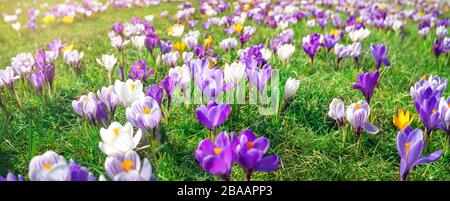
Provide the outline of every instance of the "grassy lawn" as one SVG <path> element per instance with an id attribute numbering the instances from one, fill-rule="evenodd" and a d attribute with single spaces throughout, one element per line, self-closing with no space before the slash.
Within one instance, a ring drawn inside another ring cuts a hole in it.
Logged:
<path id="1" fill-rule="evenodd" d="M 267 136 L 270 140 L 269 154 L 277 154 L 281 159 L 281 170 L 271 173 L 256 173 L 253 180 L 399 180 L 399 158 L 396 147 L 397 130 L 391 121 L 399 109 L 408 109 L 415 116 L 411 127 L 425 129 L 415 110 L 413 101 L 409 94 L 410 87 L 425 75 L 437 75 L 450 79 L 450 57 L 445 55 L 436 60 L 431 49 L 434 37 L 421 38 L 417 31 L 418 23 L 407 22 L 403 41 L 396 32 L 371 28 L 371 34 L 363 43 L 364 54 L 361 61 L 362 69 L 357 69 L 351 59 L 344 59 L 337 70 L 334 66 L 334 56 L 323 49 L 318 54 L 316 66 L 318 70 L 314 73 L 309 59 L 302 49 L 301 42 L 305 35 L 313 33 L 329 33 L 332 29 L 331 24 L 323 30 L 317 27 L 309 28 L 302 22 L 290 27 L 295 31 L 294 42 L 296 50 L 290 64 L 282 64 L 278 58 L 271 60 L 272 69 L 280 69 L 280 86 L 283 87 L 288 77 L 295 77 L 301 80 L 300 88 L 289 106 L 280 116 L 260 116 L 255 106 L 247 105 L 241 107 L 239 111 L 232 111 L 231 117 L 218 130 L 238 133 L 248 127 L 260 136 Z M 21 52 L 34 52 L 55 39 L 62 39 L 85 53 L 83 60 L 84 67 L 80 76 L 73 73 L 60 57 L 56 62 L 55 88 L 51 98 L 46 98 L 27 89 L 27 85 L 18 80 L 16 90 L 22 102 L 22 108 L 17 108 L 11 95 L 6 91 L 1 95 L 7 104 L 7 112 L 0 112 L 0 175 L 4 175 L 10 170 L 27 176 L 29 162 L 33 156 L 52 150 L 87 167 L 97 176 L 104 173 L 105 156 L 98 147 L 100 129 L 80 117 L 72 110 L 72 101 L 89 92 L 94 92 L 108 84 L 107 72 L 94 61 L 103 54 L 119 54 L 112 48 L 108 37 L 112 24 L 119 21 L 130 21 L 133 16 L 143 17 L 150 14 L 155 16 L 153 24 L 161 38 L 177 41 L 168 37 L 166 31 L 173 21 L 159 16 L 162 10 L 168 10 L 171 17 L 176 13 L 178 3 L 163 3 L 155 7 L 126 9 L 117 11 L 111 8 L 90 19 L 76 18 L 73 24 L 67 25 L 57 22 L 43 28 L 39 17 L 37 32 L 26 29 L 21 30 L 20 36 L 6 22 L 0 21 L 0 69 L 10 65 L 10 58 Z M 162 145 L 160 149 L 145 150 L 138 152 L 149 158 L 153 166 L 154 175 L 160 180 L 218 180 L 214 176 L 207 174 L 199 165 L 193 154 L 199 142 L 208 136 L 208 132 L 198 121 L 195 115 L 196 104 L 189 107 L 174 105 L 168 117 L 161 122 Z M 378 135 L 362 134 L 362 154 L 355 155 L 355 139 L 349 128 L 347 143 L 343 144 L 341 132 L 335 121 L 327 116 L 329 104 L 333 98 L 341 98 L 347 105 L 365 98 L 351 87 L 359 72 L 375 70 L 369 49 L 370 43 L 382 43 L 389 47 L 389 57 L 392 63 L 391 68 L 384 69 L 371 101 L 371 121 L 381 129 Z M 433 163 L 419 166 L 410 174 L 409 180 L 450 180 L 450 153 Z M 197 30 L 212 35 L 214 51 L 219 55 L 218 66 L 237 60 L 236 53 L 230 56 L 221 49 L 219 42 L 228 37 L 221 28 L 214 26 L 206 32 L 197 24 Z M 245 47 L 267 42 L 280 32 L 248 21 L 246 25 L 256 26 L 255 34 Z M 440 131 L 434 131 L 427 153 L 443 148 L 446 142 L 446 134 Z M 15 1 L 0 0 L 0 12 L 12 13 L 17 6 Z M 127 48 L 127 68 L 139 57 L 135 50 Z M 233 180 L 245 180 L 245 174 L 240 168 L 233 168 Z M 122 123 L 126 122 L 124 107 L 118 110 L 114 120 Z M 152 67 L 155 63 L 146 51 L 142 56 Z M 340 43 L 351 44 L 347 35 Z M 23 25 L 27 22 L 25 13 L 20 19 Z M 205 20 L 205 16 L 196 14 L 199 20 Z M 158 82 L 163 77 L 157 77 L 150 82 Z M 450 96 L 448 88 L 442 97 Z"/>

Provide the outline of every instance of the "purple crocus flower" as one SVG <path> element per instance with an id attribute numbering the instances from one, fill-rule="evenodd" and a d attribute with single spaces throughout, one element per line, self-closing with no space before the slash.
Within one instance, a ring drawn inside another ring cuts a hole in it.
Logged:
<path id="1" fill-rule="evenodd" d="M 116 34 L 121 35 L 122 35 L 124 28 L 123 24 L 120 22 L 116 22 L 118 23 L 114 23 L 112 27 L 113 30 Z"/>
<path id="2" fill-rule="evenodd" d="M 119 105 L 120 101 L 119 96 L 115 93 L 114 86 L 112 85 L 107 87 L 102 87 L 101 89 L 97 91 L 97 95 L 100 100 L 101 101 L 107 106 L 110 112 L 112 118 L 114 115 L 116 107 Z"/>
<path id="3" fill-rule="evenodd" d="M 129 78 L 135 80 L 141 80 L 144 82 L 146 82 L 148 78 L 152 76 L 154 72 L 154 69 L 149 70 L 148 65 L 145 61 L 141 60 L 137 60 L 133 65 L 131 65 L 130 71 Z"/>
<path id="4" fill-rule="evenodd" d="M 314 59 L 317 52 L 320 46 L 320 41 L 321 35 L 316 33 L 307 36 L 303 38 L 303 42 L 302 47 L 306 54 L 310 57 L 311 61 L 313 64 L 314 66 Z"/>
<path id="5" fill-rule="evenodd" d="M 438 127 L 443 131 L 450 137 L 450 97 L 446 98 L 448 99 L 442 97 L 439 103 L 439 109 L 438 111 L 440 115 L 439 122 L 440 120 L 439 125 Z"/>
<path id="6" fill-rule="evenodd" d="M 98 125 L 102 125 L 105 126 L 108 122 L 108 115 L 106 106 L 102 101 L 98 100 L 94 93 L 91 92 L 87 95 L 85 95 L 81 96 L 79 100 L 75 100 L 72 102 L 72 106 L 75 112 L 79 115 L 87 118 L 92 122 Z"/>
<path id="7" fill-rule="evenodd" d="M 172 49 L 173 47 L 170 41 L 166 42 L 161 40 L 160 43 L 159 48 L 160 46 L 161 53 L 164 54 L 169 53 Z"/>
<path id="8" fill-rule="evenodd" d="M 164 89 L 161 85 L 157 84 L 154 84 L 149 87 L 148 87 L 146 91 L 146 95 L 151 97 L 155 99 L 161 107 L 162 98 L 163 98 Z"/>
<path id="9" fill-rule="evenodd" d="M 177 84 L 178 78 L 177 79 L 177 74 L 167 75 L 160 83 L 160 86 L 162 86 L 167 96 L 168 100 L 168 110 L 170 110 L 171 100 L 171 98 L 173 91 L 175 88 Z"/>
<path id="10" fill-rule="evenodd" d="M 51 51 L 55 52 L 59 54 L 64 47 L 67 46 L 67 43 L 64 43 L 59 39 L 55 40 L 54 39 L 51 43 L 47 44 L 47 48 Z"/>
<path id="11" fill-rule="evenodd" d="M 205 139 L 200 142 L 196 151 L 195 154 L 196 159 L 199 161 L 200 165 L 203 169 L 209 173 L 217 176 L 224 180 L 229 181 L 232 167 L 236 159 L 236 155 L 234 149 L 237 143 L 236 139 L 232 133 L 230 138 L 230 135 L 226 132 L 221 132 L 216 138 L 215 143 L 209 139 Z"/>
<path id="12" fill-rule="evenodd" d="M 420 121 L 425 125 L 426 129 L 425 131 L 428 138 L 431 133 L 431 132 L 437 128 L 439 121 L 439 117 L 440 115 L 438 110 L 440 97 L 436 93 L 435 94 L 431 88 L 427 88 L 423 93 L 419 94 L 419 97 L 415 100 L 415 104 L 416 110 L 419 114 Z"/>
<path id="13" fill-rule="evenodd" d="M 105 161 L 105 169 L 110 180 L 115 181 L 148 181 L 153 180 L 152 175 L 152 168 L 150 162 L 145 158 L 141 167 L 141 161 L 139 156 L 135 151 L 130 151 L 125 154 L 121 153 L 117 153 L 112 156 L 108 156 Z"/>
<path id="14" fill-rule="evenodd" d="M 362 100 L 355 103 L 353 103 L 346 108 L 346 114 L 347 120 L 351 125 L 356 135 L 357 141 L 359 141 L 361 133 L 363 130 L 370 134 L 374 134 L 378 133 L 379 129 L 374 125 L 370 123 L 369 124 L 370 109 L 370 105 L 364 101 L 363 102 Z"/>
<path id="15" fill-rule="evenodd" d="M 42 88 L 45 81 L 45 77 L 43 73 L 41 71 L 30 74 L 27 78 L 28 82 L 36 91 L 41 92 L 42 92 Z"/>
<path id="16" fill-rule="evenodd" d="M 322 45 L 327 48 L 328 52 L 329 51 L 338 43 L 340 39 L 333 34 L 327 34 L 324 38 L 323 44 Z"/>
<path id="17" fill-rule="evenodd" d="M 268 138 L 264 137 L 256 137 L 254 133 L 250 130 L 243 130 L 238 137 L 238 142 L 239 142 L 236 146 L 237 160 L 238 164 L 245 170 L 247 176 L 247 180 L 250 180 L 252 175 L 255 171 L 270 172 L 278 170 L 280 166 L 280 161 L 277 155 L 264 156 L 268 150 L 270 142 Z"/>
<path id="18" fill-rule="evenodd" d="M 387 67 L 388 67 L 391 65 L 389 60 L 387 57 L 388 49 L 385 45 L 381 44 L 382 43 L 376 45 L 372 43 L 370 46 L 370 50 L 372 55 L 372 57 L 375 63 L 377 70 L 381 67 L 382 64 Z"/>
<path id="19" fill-rule="evenodd" d="M 148 96 L 135 100 L 130 107 L 126 109 L 126 117 L 129 122 L 134 126 L 144 131 L 151 130 L 155 130 L 159 125 L 162 115 L 160 106 L 156 100 Z"/>
<path id="20" fill-rule="evenodd" d="M 421 157 L 424 146 L 423 134 L 420 129 L 415 129 L 411 131 L 411 127 L 409 126 L 403 130 L 398 132 L 397 138 L 397 149 L 400 156 L 400 181 L 406 181 L 409 174 L 412 169 L 416 166 L 421 164 L 434 162 L 440 158 L 442 154 L 441 150 L 432 153 L 422 158 Z"/>
<path id="21" fill-rule="evenodd" d="M 216 128 L 223 124 L 227 119 L 231 111 L 230 105 L 225 103 L 223 103 L 217 104 L 216 102 L 212 101 L 205 106 L 206 105 L 204 105 L 196 109 L 196 115 L 200 123 L 205 126 L 208 130 L 212 131 Z"/>
<path id="22" fill-rule="evenodd" d="M 358 74 L 357 81 L 357 82 L 352 85 L 353 88 L 360 91 L 364 96 L 365 97 L 367 102 L 370 104 L 371 97 L 376 86 L 378 82 L 379 78 L 379 74 L 378 70 L 374 70 L 376 71 Z"/>
<path id="23" fill-rule="evenodd" d="M 440 55 L 445 52 L 445 48 L 443 42 L 443 40 L 442 39 L 438 39 L 434 41 L 433 46 L 433 52 L 437 59 Z"/>
<path id="24" fill-rule="evenodd" d="M 5 176 L 7 177 L 0 176 L 0 182 L 5 181 L 24 181 L 24 177 L 21 175 L 20 174 L 16 176 L 17 175 L 15 175 L 11 172 L 7 172 L 9 173 Z"/>
<path id="25" fill-rule="evenodd" d="M 256 30 L 256 28 L 254 27 L 244 27 L 243 31 L 238 35 L 240 36 L 238 36 L 241 43 L 241 46 L 250 40 L 251 37 Z"/>
<path id="26" fill-rule="evenodd" d="M 96 177 L 85 167 L 79 166 L 76 162 L 72 161 L 71 162 L 69 165 L 69 167 L 71 174 L 71 181 L 95 181 L 96 179 Z"/>
<path id="27" fill-rule="evenodd" d="M 250 83 L 257 87 L 258 91 L 261 93 L 265 92 L 264 91 L 264 89 L 271 77 L 272 73 L 270 64 L 265 64 L 262 68 L 254 67 L 247 68 L 246 71 L 247 76 Z"/>
<path id="28" fill-rule="evenodd" d="M 160 41 L 159 37 L 155 34 L 152 33 L 148 35 L 147 36 L 144 42 L 145 46 L 150 53 L 153 53 L 153 49 L 157 46 L 159 45 Z"/>

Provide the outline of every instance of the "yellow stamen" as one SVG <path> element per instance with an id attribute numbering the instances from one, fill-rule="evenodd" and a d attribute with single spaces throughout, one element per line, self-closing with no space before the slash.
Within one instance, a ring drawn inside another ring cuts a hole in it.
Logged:
<path id="1" fill-rule="evenodd" d="M 136 87 L 136 84 L 135 83 L 131 83 L 131 88 L 132 92 L 134 92 Z"/>
<path id="2" fill-rule="evenodd" d="M 43 166 L 44 169 L 50 170 L 51 169 L 53 165 L 48 163 L 45 163 Z"/>
<path id="3" fill-rule="evenodd" d="M 124 160 L 122 163 L 122 169 L 127 172 L 131 171 L 132 168 L 134 164 L 132 161 L 128 160 Z"/>
<path id="4" fill-rule="evenodd" d="M 149 107 L 145 107 L 143 111 L 144 114 L 150 114 L 151 110 Z"/>
<path id="5" fill-rule="evenodd" d="M 140 69 L 141 69 L 141 66 L 139 65 L 135 68 Z"/>
<path id="6" fill-rule="evenodd" d="M 432 112 L 432 114 L 436 113 L 436 109 L 433 109 Z"/>
<path id="7" fill-rule="evenodd" d="M 356 111 L 357 110 L 361 108 L 361 105 L 358 103 L 356 103 L 354 107 Z"/>
<path id="8" fill-rule="evenodd" d="M 215 148 L 213 149 L 215 150 L 213 150 L 216 155 L 219 155 L 221 152 L 221 148 L 217 147 Z"/>
<path id="9" fill-rule="evenodd" d="M 406 143 L 405 144 L 405 157 L 407 157 L 408 156 L 411 144 L 412 143 L 408 142 Z"/>
<path id="10" fill-rule="evenodd" d="M 120 130 L 120 128 L 114 128 L 113 131 L 116 137 L 118 137 Z"/>

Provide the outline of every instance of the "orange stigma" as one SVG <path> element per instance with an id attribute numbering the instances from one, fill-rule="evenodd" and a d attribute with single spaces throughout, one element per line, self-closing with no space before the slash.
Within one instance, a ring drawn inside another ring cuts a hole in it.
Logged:
<path id="1" fill-rule="evenodd" d="M 247 148 L 250 149 L 254 148 L 254 143 L 252 142 L 247 142 Z"/>
<path id="2" fill-rule="evenodd" d="M 134 164 L 132 161 L 128 160 L 124 160 L 122 163 L 122 169 L 127 172 L 131 171 L 132 168 Z"/>
<path id="3" fill-rule="evenodd" d="M 221 152 L 221 148 L 217 147 L 215 148 L 214 148 L 213 152 L 217 155 L 219 155 Z"/>
<path id="4" fill-rule="evenodd" d="M 43 165 L 44 170 L 45 169 L 49 170 L 54 166 L 52 164 L 46 163 Z"/>

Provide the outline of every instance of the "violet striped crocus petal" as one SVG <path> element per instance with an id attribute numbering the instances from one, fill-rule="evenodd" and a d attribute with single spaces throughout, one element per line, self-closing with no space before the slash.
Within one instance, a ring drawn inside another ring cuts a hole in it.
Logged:
<path id="1" fill-rule="evenodd" d="M 213 128 L 213 125 L 210 123 L 209 118 L 205 115 L 209 112 L 204 110 L 207 110 L 204 108 L 199 108 L 196 110 L 196 114 L 197 118 L 201 124 L 208 128 L 210 130 L 214 129 Z M 203 105 L 202 107 L 204 107 Z"/>
<path id="2" fill-rule="evenodd" d="M 222 148 L 225 147 L 230 146 L 230 140 L 226 132 L 223 132 L 219 134 L 216 138 L 215 143 L 218 147 Z"/>
<path id="3" fill-rule="evenodd" d="M 407 138 L 407 136 L 404 131 L 399 131 L 397 137 L 396 146 L 397 144 L 397 150 L 400 157 L 401 159 L 405 158 L 405 145 Z"/>
<path id="4" fill-rule="evenodd" d="M 254 148 L 259 150 L 265 153 L 268 149 L 270 144 L 269 139 L 265 137 L 261 137 L 257 138 L 257 139 L 253 141 L 254 147 Z"/>
<path id="5" fill-rule="evenodd" d="M 419 165 L 421 164 L 434 162 L 438 160 L 442 155 L 442 150 L 438 150 L 438 151 L 432 153 L 418 160 L 415 165 Z"/>
<path id="6" fill-rule="evenodd" d="M 423 140 L 421 140 L 414 142 L 415 141 L 411 141 L 411 144 L 409 149 L 408 154 L 406 157 L 407 162 L 410 166 L 415 164 L 420 157 L 420 156 L 422 153 L 424 143 Z"/>
<path id="7" fill-rule="evenodd" d="M 201 163 L 203 160 L 205 156 L 209 155 L 214 154 L 214 149 L 216 146 L 212 141 L 208 139 L 205 139 L 200 142 L 196 151 L 195 154 L 196 159 Z"/>
<path id="8" fill-rule="evenodd" d="M 278 170 L 280 166 L 280 161 L 278 156 L 276 155 L 270 155 L 272 156 L 263 157 L 265 158 L 261 159 L 257 167 L 256 168 L 257 171 L 266 172 L 270 172 Z"/>
<path id="9" fill-rule="evenodd" d="M 239 157 L 238 161 L 242 168 L 243 168 L 248 171 L 250 171 L 254 169 L 258 164 L 259 160 L 260 161 L 264 154 L 260 151 L 256 149 L 252 149 L 246 152 L 241 151 L 240 155 L 239 153 Z"/>
<path id="10" fill-rule="evenodd" d="M 365 123 L 367 124 L 364 124 L 363 128 L 367 133 L 372 134 L 376 134 L 380 131 L 379 130 L 375 125 L 369 123 Z"/>
<path id="11" fill-rule="evenodd" d="M 246 129 L 242 131 L 241 132 L 239 136 L 239 139 L 241 139 L 245 138 L 245 142 L 249 141 L 253 141 L 257 138 L 256 137 L 252 130 L 248 129 Z"/>

